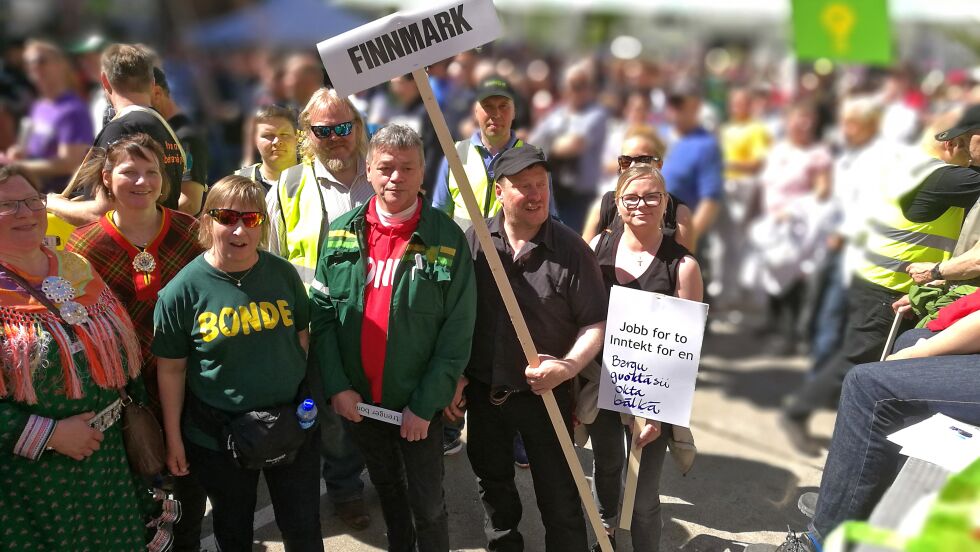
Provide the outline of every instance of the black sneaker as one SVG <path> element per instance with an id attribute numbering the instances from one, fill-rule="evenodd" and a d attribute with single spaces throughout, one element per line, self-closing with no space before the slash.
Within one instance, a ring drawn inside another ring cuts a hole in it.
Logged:
<path id="1" fill-rule="evenodd" d="M 444 442 L 443 451 L 445 456 L 449 456 L 454 455 L 460 452 L 463 446 L 461 439 L 458 437 L 451 441 Z"/>

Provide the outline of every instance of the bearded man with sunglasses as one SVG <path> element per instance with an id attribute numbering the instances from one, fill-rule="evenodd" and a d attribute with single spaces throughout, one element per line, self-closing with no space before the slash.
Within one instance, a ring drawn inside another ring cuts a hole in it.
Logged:
<path id="1" fill-rule="evenodd" d="M 375 194 L 364 173 L 367 136 L 364 119 L 348 99 L 338 96 L 333 89 L 321 88 L 314 93 L 299 117 L 302 140 L 300 148 L 303 162 L 283 171 L 277 183 L 271 188 L 266 197 L 272 230 L 269 242 L 269 251 L 288 260 L 296 269 L 307 288 L 311 285 L 321 248 L 331 222 L 364 203 Z M 354 531 L 369 527 L 370 518 L 363 500 L 363 482 L 360 477 L 365 462 L 339 420 L 330 408 L 320 408 L 320 423 L 322 430 L 323 479 L 336 514 Z M 325 404 L 326 397 L 315 397 L 321 404 Z"/>

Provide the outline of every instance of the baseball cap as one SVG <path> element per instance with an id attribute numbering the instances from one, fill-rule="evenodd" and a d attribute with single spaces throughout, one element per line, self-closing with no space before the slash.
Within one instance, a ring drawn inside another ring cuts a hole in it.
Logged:
<path id="1" fill-rule="evenodd" d="M 496 158 L 493 162 L 491 168 L 495 178 L 498 179 L 502 177 L 514 175 L 532 166 L 541 164 L 548 170 L 548 165 L 547 160 L 543 151 L 535 146 L 527 144 L 521 147 L 514 147 L 505 151 Z"/>
<path id="2" fill-rule="evenodd" d="M 980 104 L 973 104 L 966 109 L 956 125 L 946 130 L 935 135 L 936 141 L 947 141 L 960 136 L 967 132 L 975 130 L 980 130 Z"/>
<path id="3" fill-rule="evenodd" d="M 482 80 L 476 88 L 477 101 L 482 101 L 487 98 L 493 96 L 502 96 L 507 98 L 514 102 L 516 94 L 510 84 L 500 76 L 491 76 Z"/>

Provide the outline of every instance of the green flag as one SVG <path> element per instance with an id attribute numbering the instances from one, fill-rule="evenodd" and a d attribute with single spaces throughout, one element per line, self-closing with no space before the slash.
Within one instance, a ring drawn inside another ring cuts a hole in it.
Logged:
<path id="1" fill-rule="evenodd" d="M 811 60 L 821 58 L 828 58 L 836 61 L 866 63 L 876 65 L 890 65 L 892 61 L 892 48 L 891 29 L 887 9 L 887 0 L 792 0 L 792 16 L 796 54 L 799 59 Z"/>

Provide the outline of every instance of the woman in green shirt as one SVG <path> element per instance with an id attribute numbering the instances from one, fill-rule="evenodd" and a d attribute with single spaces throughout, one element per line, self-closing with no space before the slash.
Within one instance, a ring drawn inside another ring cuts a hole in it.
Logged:
<path id="1" fill-rule="evenodd" d="M 221 179 L 209 192 L 200 221 L 200 242 L 206 251 L 189 264 L 163 289 L 155 309 L 153 353 L 158 357 L 158 378 L 168 451 L 168 466 L 175 475 L 193 471 L 204 486 L 213 507 L 215 536 L 222 551 L 251 551 L 252 527 L 259 471 L 263 471 L 287 551 L 323 550 L 319 518 L 319 478 L 318 431 L 311 431 L 292 462 L 260 470 L 243 468 L 221 445 L 221 426 L 242 413 L 283 405 L 295 405 L 304 398 L 299 392 L 306 375 L 309 311 L 307 293 L 297 273 L 287 261 L 258 249 L 267 241 L 269 229 L 262 186 L 238 175 Z"/>

